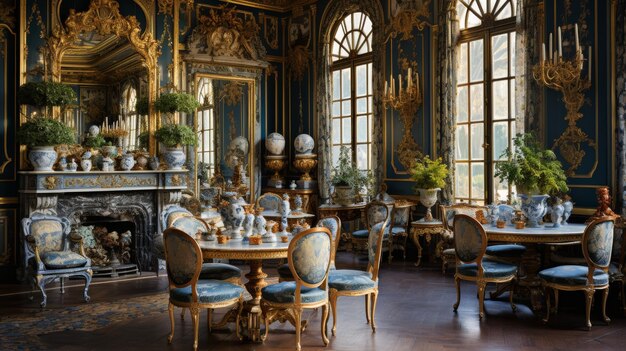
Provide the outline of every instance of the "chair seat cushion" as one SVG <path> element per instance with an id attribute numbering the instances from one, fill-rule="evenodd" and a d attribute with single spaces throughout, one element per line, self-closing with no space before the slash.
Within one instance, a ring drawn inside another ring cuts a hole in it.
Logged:
<path id="1" fill-rule="evenodd" d="M 217 303 L 226 301 L 240 297 L 244 291 L 242 287 L 231 283 L 218 280 L 199 280 L 197 285 L 198 299 L 200 303 Z M 183 288 L 175 288 L 170 291 L 170 299 L 174 302 L 188 303 L 192 301 L 192 294 L 191 285 Z"/>
<path id="2" fill-rule="evenodd" d="M 225 280 L 233 278 L 237 278 L 241 277 L 241 271 L 239 268 L 229 264 L 219 263 L 203 263 L 202 268 L 199 279 L 204 280 Z"/>
<path id="3" fill-rule="evenodd" d="M 329 272 L 329 287 L 341 291 L 356 291 L 374 288 L 379 282 L 372 280 L 371 273 L 365 271 L 355 270 L 340 269 Z"/>
<path id="4" fill-rule="evenodd" d="M 262 298 L 268 301 L 276 303 L 295 303 L 295 295 L 296 283 L 292 281 L 287 282 L 283 282 L 267 286 L 262 289 Z M 321 301 L 327 298 L 327 291 L 317 288 L 308 288 L 303 286 L 301 290 L 301 303 L 313 303 Z"/>
<path id="5" fill-rule="evenodd" d="M 522 256 L 526 250 L 525 246 L 517 244 L 500 244 L 494 245 L 487 246 L 486 250 L 486 254 L 492 256 L 512 258 L 517 258 Z"/>
<path id="6" fill-rule="evenodd" d="M 391 229 L 392 235 L 405 234 L 406 232 L 405 228 L 403 227 L 394 227 Z"/>
<path id="7" fill-rule="evenodd" d="M 539 272 L 539 277 L 547 282 L 551 283 L 574 286 L 582 286 L 586 285 L 588 268 L 587 266 L 573 265 L 562 265 L 543 270 Z M 597 286 L 608 284 L 608 274 L 599 269 L 594 270 L 593 284 Z"/>
<path id="8" fill-rule="evenodd" d="M 352 231 L 352 236 L 356 238 L 365 239 L 367 239 L 369 235 L 369 231 L 366 229 L 361 229 L 353 232 Z"/>
<path id="9" fill-rule="evenodd" d="M 484 277 L 489 278 L 498 278 L 510 276 L 515 275 L 518 268 L 514 265 L 487 260 L 483 260 L 482 262 Z M 477 263 L 470 263 L 468 264 L 462 264 L 457 267 L 457 272 L 463 275 L 476 277 L 478 273 Z"/>
<path id="10" fill-rule="evenodd" d="M 87 262 L 87 258 L 75 252 L 71 251 L 49 251 L 42 254 L 41 259 L 45 266 L 52 269 L 72 268 L 85 266 Z"/>

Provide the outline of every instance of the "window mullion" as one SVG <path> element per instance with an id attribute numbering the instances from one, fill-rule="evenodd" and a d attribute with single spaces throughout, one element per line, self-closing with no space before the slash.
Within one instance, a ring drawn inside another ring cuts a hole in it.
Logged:
<path id="1" fill-rule="evenodd" d="M 492 192 L 488 190 L 493 188 L 492 170 L 493 165 L 492 148 L 492 133 L 493 123 L 492 74 L 493 69 L 492 54 L 492 47 L 491 42 L 492 32 L 488 29 L 485 33 L 484 59 L 483 61 L 485 66 L 484 103 L 485 105 L 484 134 L 483 144 L 487 146 L 483 148 L 484 162 L 484 191 L 483 198 L 491 202 L 492 200 Z"/>

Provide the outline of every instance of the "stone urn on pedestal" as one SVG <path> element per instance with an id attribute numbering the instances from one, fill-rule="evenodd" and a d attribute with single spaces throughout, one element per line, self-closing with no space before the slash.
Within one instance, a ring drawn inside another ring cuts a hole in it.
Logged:
<path id="1" fill-rule="evenodd" d="M 422 205 L 427 208 L 424 220 L 428 222 L 434 220 L 431 211 L 431 207 L 435 205 L 438 199 L 438 191 L 442 189 L 438 188 L 434 188 L 432 189 L 417 189 L 419 193 L 419 198 Z"/>

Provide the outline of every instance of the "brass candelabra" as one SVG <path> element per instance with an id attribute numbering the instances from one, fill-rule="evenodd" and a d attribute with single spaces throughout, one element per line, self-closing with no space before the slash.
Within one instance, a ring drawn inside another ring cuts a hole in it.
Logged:
<path id="1" fill-rule="evenodd" d="M 585 101 L 584 91 L 588 89 L 591 85 L 591 47 L 589 47 L 589 53 L 587 78 L 583 79 L 582 75 L 585 58 L 578 42 L 578 29 L 576 24 L 575 28 L 576 44 L 576 53 L 573 59 L 567 60 L 562 57 L 561 28 L 558 28 L 558 52 L 552 52 L 552 34 L 550 34 L 550 51 L 549 58 L 545 53 L 545 44 L 543 45 L 540 63 L 533 67 L 533 77 L 539 84 L 563 93 L 562 99 L 567 110 L 565 120 L 569 123 L 565 130 L 554 142 L 553 149 L 557 148 L 569 166 L 565 173 L 569 176 L 574 175 L 576 170 L 581 164 L 586 153 L 583 149 L 582 144 L 587 143 L 589 147 L 596 148 L 596 143 L 577 125 L 577 121 L 584 116 L 579 112 Z"/>
<path id="2" fill-rule="evenodd" d="M 410 169 L 413 165 L 417 158 L 422 156 L 420 149 L 415 141 L 411 132 L 417 111 L 422 102 L 421 92 L 419 86 L 419 76 L 417 73 L 413 76 L 409 67 L 407 74 L 405 87 L 403 87 L 401 74 L 398 77 L 398 94 L 396 94 L 395 87 L 395 81 L 391 76 L 389 81 L 385 83 L 385 87 L 383 97 L 383 104 L 399 112 L 404 130 L 402 139 L 396 150 L 400 162 L 406 170 Z"/>

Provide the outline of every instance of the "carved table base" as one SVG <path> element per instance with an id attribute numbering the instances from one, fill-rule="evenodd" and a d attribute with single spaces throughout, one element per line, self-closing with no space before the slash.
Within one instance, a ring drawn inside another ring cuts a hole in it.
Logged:
<path id="1" fill-rule="evenodd" d="M 419 240 L 421 236 L 425 237 L 427 247 L 430 243 L 433 235 L 441 236 L 445 230 L 442 222 L 438 220 L 428 222 L 421 220 L 411 222 L 411 227 L 410 236 L 412 240 L 416 246 L 418 250 L 418 259 L 414 266 L 419 266 L 421 262 L 422 254 L 423 249 Z M 437 245 L 436 254 L 438 256 L 440 256 L 442 249 L 442 243 L 444 242 L 440 240 Z"/>

